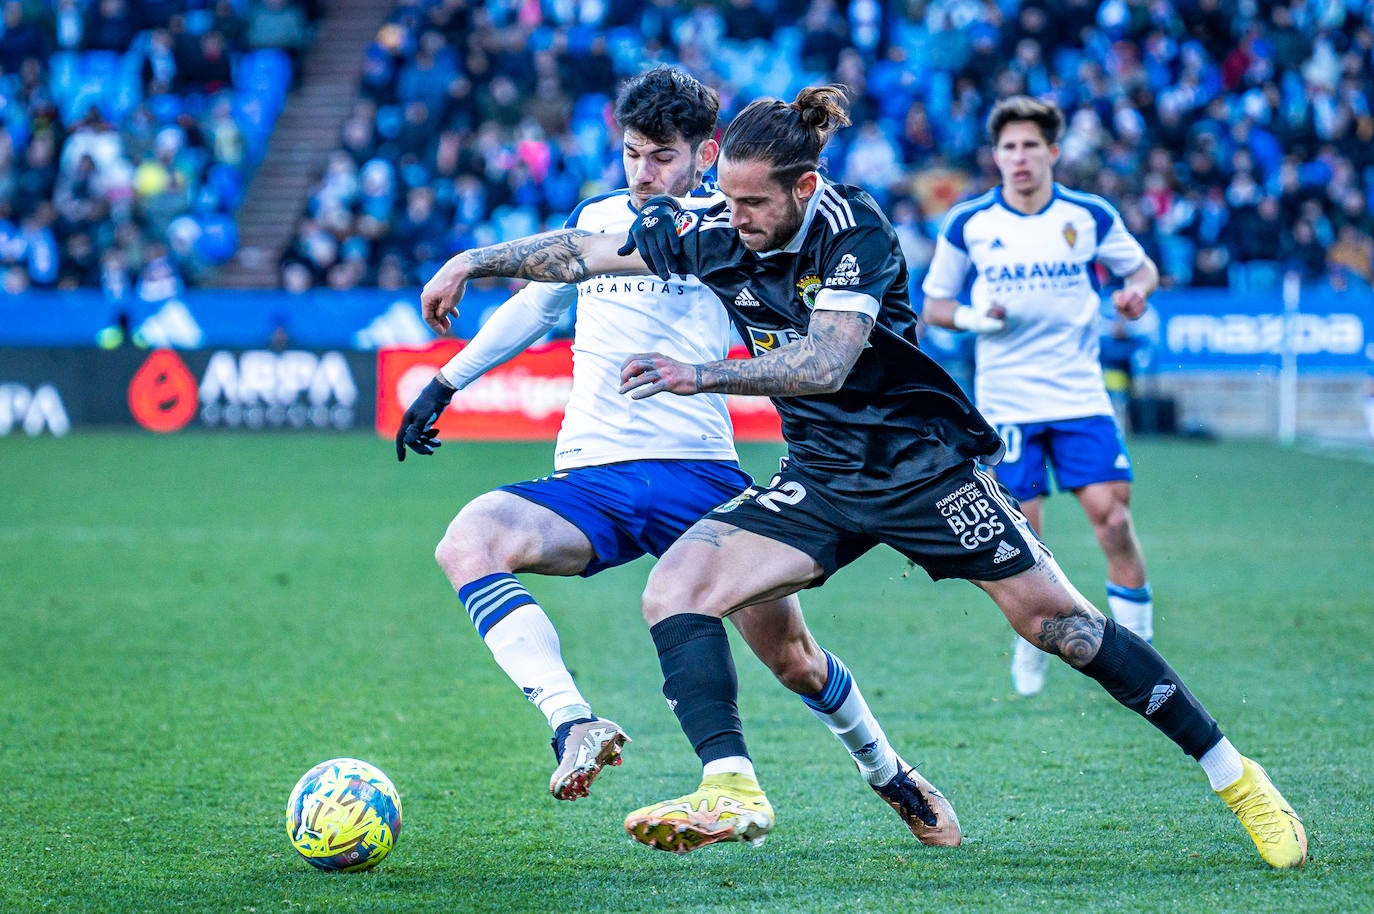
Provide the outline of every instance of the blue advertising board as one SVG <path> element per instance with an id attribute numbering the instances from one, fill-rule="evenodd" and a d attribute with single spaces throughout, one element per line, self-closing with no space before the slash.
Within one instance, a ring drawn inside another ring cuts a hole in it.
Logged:
<path id="1" fill-rule="evenodd" d="M 1289 338 L 1299 371 L 1366 371 L 1374 362 L 1374 296 L 1367 292 L 1335 292 L 1325 287 L 1308 287 L 1300 293 L 1295 314 L 1287 315 L 1281 291 L 1240 295 L 1218 290 L 1161 291 L 1151 298 L 1152 318 L 1147 321 L 1155 371 L 1161 373 L 1183 370 L 1234 370 L 1279 369 Z"/>
<path id="2" fill-rule="evenodd" d="M 292 347 L 372 350 L 388 345 L 425 344 L 434 338 L 418 313 L 419 290 L 389 291 L 372 289 L 341 292 L 319 290 L 297 295 L 277 291 L 190 290 L 180 297 L 152 304 L 134 299 L 115 305 L 97 291 L 37 291 L 0 298 L 0 346 L 93 346 L 120 341 L 107 331 L 119 323 L 121 311 L 140 346 L 186 349 L 214 347 Z M 1297 314 L 1286 316 L 1280 291 L 1239 295 L 1221 290 L 1175 290 L 1158 292 L 1151 300 L 1151 312 L 1131 329 L 1148 343 L 1141 355 L 1153 372 L 1278 369 L 1284 353 L 1286 327 L 1292 327 L 1292 342 L 1299 370 L 1367 371 L 1374 362 L 1374 292 L 1335 292 L 1324 286 L 1303 289 Z M 504 288 L 471 288 L 461 304 L 454 335 L 470 339 L 486 316 L 511 293 Z"/>
<path id="3" fill-rule="evenodd" d="M 0 346 L 97 346 L 110 339 L 109 329 L 124 323 L 142 346 L 187 349 L 214 347 L 282 347 L 376 349 L 384 345 L 428 343 L 435 337 L 422 320 L 418 306 L 419 290 L 389 291 L 374 289 L 342 291 L 316 290 L 300 294 L 266 290 L 191 290 L 169 300 L 148 303 L 132 296 L 114 303 L 97 291 L 32 291 L 19 295 L 0 297 Z M 469 338 L 489 313 L 510 295 L 508 288 L 472 288 L 462 301 L 454 335 Z"/>

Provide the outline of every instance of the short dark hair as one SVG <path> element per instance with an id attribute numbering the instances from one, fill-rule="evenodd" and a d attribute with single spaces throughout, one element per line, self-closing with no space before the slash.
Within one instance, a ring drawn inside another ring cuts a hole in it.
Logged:
<path id="1" fill-rule="evenodd" d="M 1065 121 L 1063 111 L 1053 102 L 1042 101 L 1026 95 L 1007 97 L 995 104 L 987 118 L 986 127 L 989 138 L 995 146 L 1003 129 L 1010 123 L 1027 121 L 1036 123 L 1048 145 L 1057 144 L 1062 135 Z"/>
<path id="2" fill-rule="evenodd" d="M 718 93 L 679 67 L 660 65 L 625 81 L 617 92 L 613 117 L 622 130 L 632 130 L 656 142 L 668 144 L 680 137 L 694 149 L 714 134 L 719 116 L 720 102 Z"/>
<path id="3" fill-rule="evenodd" d="M 837 130 L 850 124 L 847 108 L 846 87 L 841 85 L 802 88 L 791 104 L 776 98 L 759 99 L 746 106 L 727 128 L 722 139 L 721 156 L 736 161 L 765 161 L 770 163 L 772 177 L 784 186 L 791 186 L 801 175 L 818 168 L 822 150 Z"/>

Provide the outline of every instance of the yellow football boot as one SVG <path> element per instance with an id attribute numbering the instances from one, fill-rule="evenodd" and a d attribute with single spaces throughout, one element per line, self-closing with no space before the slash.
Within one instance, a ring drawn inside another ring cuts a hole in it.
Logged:
<path id="1" fill-rule="evenodd" d="M 1270 780 L 1265 771 L 1258 763 L 1242 756 L 1243 774 L 1235 783 L 1216 792 L 1237 816 L 1250 835 L 1265 862 L 1276 868 L 1290 868 L 1302 866 L 1307 858 L 1307 839 L 1304 827 L 1291 807 Z"/>
<path id="2" fill-rule="evenodd" d="M 644 807 L 629 814 L 624 823 L 625 830 L 636 840 L 653 848 L 681 854 L 722 841 L 742 841 L 756 846 L 762 844 L 773 825 L 773 810 L 765 795 L 753 777 L 735 772 L 705 777 L 696 791 L 685 796 Z"/>

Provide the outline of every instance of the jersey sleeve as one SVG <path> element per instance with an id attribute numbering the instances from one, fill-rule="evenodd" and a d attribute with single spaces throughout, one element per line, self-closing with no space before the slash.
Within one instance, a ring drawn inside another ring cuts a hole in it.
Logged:
<path id="1" fill-rule="evenodd" d="M 955 245 L 948 236 L 948 226 L 945 226 L 938 236 L 927 274 L 922 284 L 922 291 L 925 296 L 936 299 L 956 299 L 963 290 L 972 262 L 965 250 Z"/>
<path id="2" fill-rule="evenodd" d="M 503 363 L 523 351 L 549 331 L 577 300 L 577 286 L 570 283 L 530 283 L 498 307 L 487 319 L 466 346 L 439 370 L 450 383 L 460 390 L 492 368 Z"/>
<path id="3" fill-rule="evenodd" d="M 1143 264 L 1147 256 L 1143 248 L 1125 227 L 1122 219 L 1115 209 L 1107 206 L 1112 218 L 1109 226 L 1100 239 L 1095 258 L 1116 276 L 1123 277 L 1132 273 Z"/>
<path id="4" fill-rule="evenodd" d="M 815 298 L 815 308 L 826 310 L 862 311 L 875 318 L 888 291 L 900 274 L 899 256 L 893 256 L 895 244 L 891 234 L 879 224 L 861 224 L 836 236 L 821 268 L 821 283 Z"/>
<path id="5" fill-rule="evenodd" d="M 674 261 L 671 272 L 681 275 L 702 276 L 716 266 L 733 262 L 735 256 L 734 243 L 737 236 L 730 224 L 730 213 L 725 202 L 718 202 L 705 209 L 685 210 L 678 214 L 677 231 L 681 242 L 673 248 Z"/>

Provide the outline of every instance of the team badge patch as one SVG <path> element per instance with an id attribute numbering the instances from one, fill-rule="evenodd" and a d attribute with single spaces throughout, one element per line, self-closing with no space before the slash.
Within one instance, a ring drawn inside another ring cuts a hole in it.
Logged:
<path id="1" fill-rule="evenodd" d="M 1072 223 L 1067 222 L 1063 225 L 1062 234 L 1068 244 L 1071 248 L 1075 245 L 1078 234 L 1076 229 Z"/>
<path id="2" fill-rule="evenodd" d="M 796 287 L 803 302 L 808 309 L 814 310 L 816 293 L 820 289 L 822 284 L 819 276 L 813 273 L 806 273 L 796 283 Z"/>
<path id="3" fill-rule="evenodd" d="M 698 217 L 695 212 L 687 210 L 682 210 L 677 213 L 674 218 L 674 225 L 677 236 L 681 237 L 688 233 L 698 223 Z"/>
<path id="4" fill-rule="evenodd" d="M 827 279 L 825 284 L 829 286 L 845 286 L 858 284 L 860 280 L 860 268 L 855 257 L 851 254 L 845 254 Z"/>
<path id="5" fill-rule="evenodd" d="M 758 490 L 752 486 L 750 486 L 728 501 L 714 508 L 711 513 L 723 514 L 731 512 L 747 501 L 753 498 L 758 494 Z"/>

